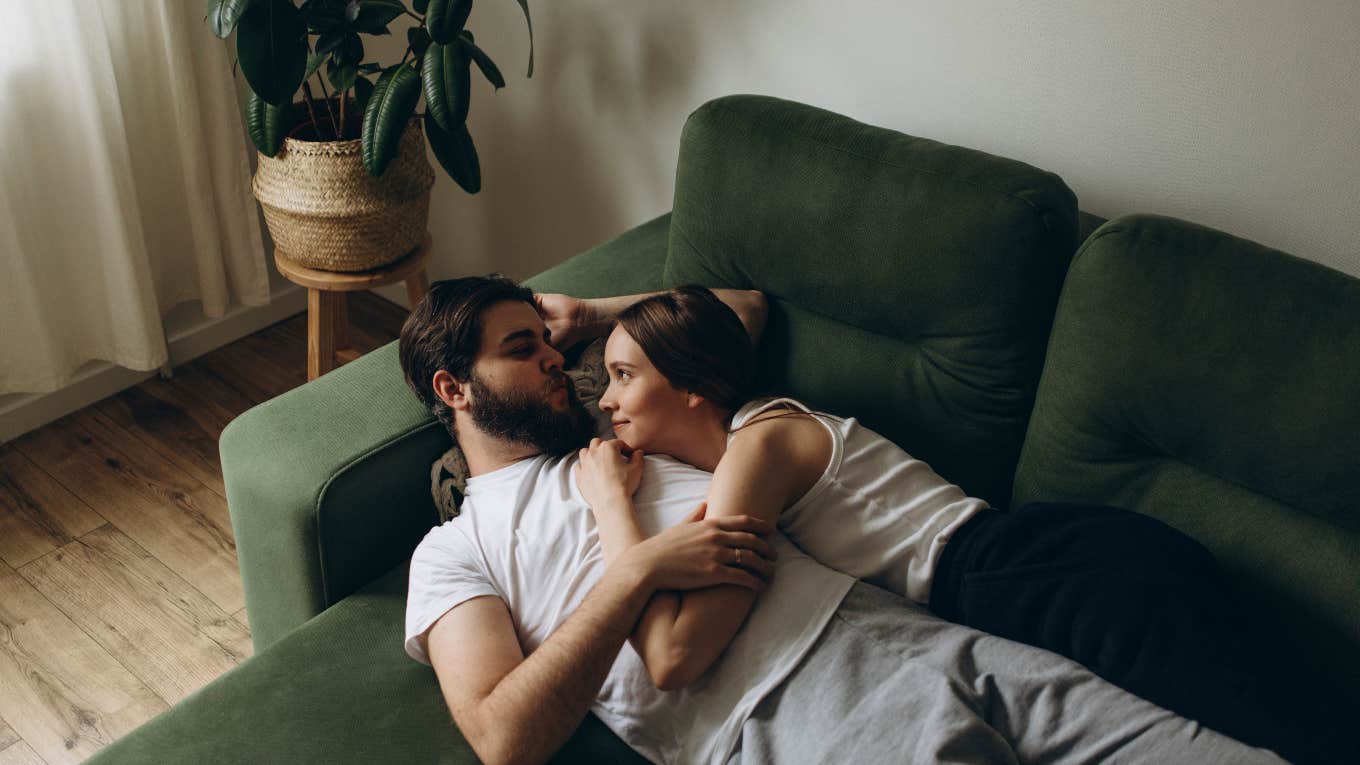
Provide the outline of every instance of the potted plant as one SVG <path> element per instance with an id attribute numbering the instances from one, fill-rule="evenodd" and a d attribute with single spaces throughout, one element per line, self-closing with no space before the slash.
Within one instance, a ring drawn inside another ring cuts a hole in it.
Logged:
<path id="1" fill-rule="evenodd" d="M 369 270 L 399 259 L 419 244 L 425 231 L 433 172 L 425 156 L 423 134 L 445 172 L 470 194 L 481 188 L 480 164 L 466 125 L 473 63 L 497 90 L 506 84 L 500 70 L 465 27 L 473 0 L 412 0 L 409 9 L 403 0 L 225 0 L 207 0 L 207 23 L 220 39 L 236 34 L 237 61 L 249 87 L 245 124 L 261 159 L 252 185 L 276 244 L 294 261 L 313 268 L 342 271 Z M 365 60 L 364 36 L 391 34 L 387 26 L 405 14 L 420 22 L 407 30 L 408 45 L 400 62 L 389 67 Z M 533 36 L 527 0 L 518 0 L 531 35 L 527 77 L 533 73 Z M 423 96 L 425 110 L 415 111 Z"/>

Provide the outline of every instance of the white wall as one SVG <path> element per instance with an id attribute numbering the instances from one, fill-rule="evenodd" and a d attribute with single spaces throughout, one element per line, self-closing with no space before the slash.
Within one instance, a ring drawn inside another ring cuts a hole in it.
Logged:
<path id="1" fill-rule="evenodd" d="M 497 94 L 475 74 L 470 126 L 481 152 L 485 190 L 470 198 L 441 173 L 435 188 L 431 224 L 436 247 L 432 279 L 497 270 L 524 278 L 670 207 L 680 131 L 687 114 L 709 98 L 737 92 L 764 93 L 815 104 L 870 123 L 1020 159 L 1060 174 L 1077 193 L 1082 209 L 1107 217 L 1134 211 L 1164 213 L 1210 225 L 1360 276 L 1360 2 L 1353 0 L 1066 2 L 735 0 L 533 2 L 537 57 L 535 77 L 524 79 L 528 40 L 518 6 L 510 0 L 480 0 L 469 23 L 479 42 L 499 63 L 510 85 Z"/>

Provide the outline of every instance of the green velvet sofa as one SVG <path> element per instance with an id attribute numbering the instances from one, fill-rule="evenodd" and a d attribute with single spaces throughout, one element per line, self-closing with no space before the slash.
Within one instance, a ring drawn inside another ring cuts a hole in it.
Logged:
<path id="1" fill-rule="evenodd" d="M 818 109 L 765 97 L 733 96 L 700 107 L 683 130 L 673 211 L 528 280 L 535 289 L 595 296 L 633 293 L 689 281 L 766 291 L 772 310 L 761 352 L 762 380 L 822 408 L 859 417 L 972 493 L 1001 506 L 1044 500 L 1115 504 L 1157 516 L 1204 542 L 1271 618 L 1284 619 L 1318 664 L 1360 686 L 1360 280 L 1220 232 L 1168 218 L 1135 215 L 1104 222 L 1078 212 L 1075 196 L 1057 176 L 1015 161 L 872 127 Z M 405 387 L 394 343 L 242 415 L 221 434 L 221 456 L 257 655 L 97 755 L 92 762 L 474 762 L 477 758 L 450 720 L 433 673 L 402 652 L 406 560 L 436 518 L 428 467 L 451 441 Z M 558 757 L 567 762 L 642 762 L 592 715 Z"/>

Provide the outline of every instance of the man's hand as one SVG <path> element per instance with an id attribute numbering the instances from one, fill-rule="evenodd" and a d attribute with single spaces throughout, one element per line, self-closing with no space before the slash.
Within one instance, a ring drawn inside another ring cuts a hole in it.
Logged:
<path id="1" fill-rule="evenodd" d="M 589 301 L 557 293 L 534 294 L 535 303 L 542 318 L 550 333 L 550 344 L 563 352 L 582 340 L 601 335 L 603 327 L 608 324 L 608 319 L 599 315 Z"/>
<path id="2" fill-rule="evenodd" d="M 729 516 L 705 519 L 707 504 L 702 502 L 684 521 L 627 549 L 621 559 L 642 570 L 653 588 L 659 590 L 692 590 L 727 584 L 742 586 L 759 592 L 765 589 L 773 575 L 774 548 L 764 539 L 775 529 L 772 523 L 752 516 Z"/>

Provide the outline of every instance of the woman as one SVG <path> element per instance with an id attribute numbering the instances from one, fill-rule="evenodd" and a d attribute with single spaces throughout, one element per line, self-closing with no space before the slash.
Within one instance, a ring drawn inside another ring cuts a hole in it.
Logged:
<path id="1" fill-rule="evenodd" d="M 632 515 L 631 496 L 642 479 L 642 452 L 663 453 L 714 473 L 706 507 L 709 514 L 747 514 L 772 520 L 807 553 L 823 563 L 930 607 L 945 618 L 1068 656 L 1129 691 L 1243 741 L 1272 748 L 1290 757 L 1327 759 L 1311 749 L 1301 719 L 1317 730 L 1318 709 L 1303 713 L 1306 696 L 1293 694 L 1276 657 L 1266 653 L 1231 605 L 1212 556 L 1197 542 L 1150 517 L 1115 508 L 1036 503 L 1011 512 L 993 509 L 937 475 L 925 464 L 853 420 L 816 412 L 789 398 L 754 399 L 754 350 L 741 320 L 706 288 L 690 286 L 646 298 L 621 311 L 604 351 L 611 382 L 599 405 L 612 416 L 617 441 L 594 441 L 581 455 L 577 482 L 594 512 L 607 559 L 643 538 Z M 655 598 L 639 621 L 633 642 L 651 670 L 663 664 L 674 688 L 703 673 L 739 628 L 756 595 L 747 588 L 720 587 L 698 593 Z"/>

